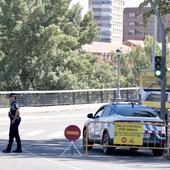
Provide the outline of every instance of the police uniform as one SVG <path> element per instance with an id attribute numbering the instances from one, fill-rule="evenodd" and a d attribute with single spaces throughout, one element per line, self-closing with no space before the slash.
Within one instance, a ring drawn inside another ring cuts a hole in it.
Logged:
<path id="1" fill-rule="evenodd" d="M 4 150 L 3 151 L 4 153 L 11 152 L 12 145 L 15 137 L 17 145 L 16 151 L 15 149 L 13 152 L 22 152 L 21 143 L 21 142 L 18 129 L 19 125 L 21 121 L 21 117 L 19 115 L 16 119 L 14 123 L 12 123 L 12 121 L 14 118 L 16 113 L 19 108 L 16 101 L 12 101 L 10 104 L 10 109 L 9 114 L 10 122 L 9 137 L 9 142 L 7 148 Z"/>

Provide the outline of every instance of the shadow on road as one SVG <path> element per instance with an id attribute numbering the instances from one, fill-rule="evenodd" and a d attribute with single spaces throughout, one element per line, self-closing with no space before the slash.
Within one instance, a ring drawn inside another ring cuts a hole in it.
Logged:
<path id="1" fill-rule="evenodd" d="M 129 149 L 115 149 L 111 155 L 105 155 L 102 150 L 103 149 L 96 148 L 86 154 L 83 148 L 82 149 L 81 141 L 77 141 L 75 144 L 83 155 L 79 158 L 75 151 L 73 156 L 72 158 L 69 150 L 64 157 L 65 158 L 78 160 L 82 160 L 87 161 L 85 160 L 92 161 L 101 161 L 117 163 L 124 164 L 128 162 L 129 163 L 144 163 L 142 164 L 149 163 L 155 164 L 162 163 L 170 163 L 170 161 L 169 161 L 162 157 L 155 157 L 153 156 L 151 151 L 146 151 L 140 150 L 137 152 L 130 151 Z M 0 158 L 1 158 L 5 155 L 10 157 L 12 154 L 12 156 L 16 155 L 17 157 L 24 158 L 30 158 L 38 156 L 44 158 L 55 158 L 55 159 L 59 158 L 64 158 L 62 157 L 60 156 L 63 151 L 68 147 L 69 143 L 64 139 L 53 139 L 49 140 L 24 140 L 22 141 L 23 147 L 23 153 L 21 154 L 16 154 L 12 153 L 8 154 L 0 154 Z M 0 140 L 0 149 L 2 150 L 6 145 L 8 141 L 6 140 Z M 63 161 L 67 161 L 68 160 L 67 159 L 63 159 Z M 14 148 L 15 150 L 15 145 Z"/>

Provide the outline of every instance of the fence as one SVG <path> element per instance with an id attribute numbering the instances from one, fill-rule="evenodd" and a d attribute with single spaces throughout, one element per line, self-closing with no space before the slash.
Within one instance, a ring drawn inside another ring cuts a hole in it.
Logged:
<path id="1" fill-rule="evenodd" d="M 96 89 L 92 90 L 76 90 L 56 91 L 13 91 L 13 93 L 16 93 L 18 102 L 21 107 L 26 106 L 33 106 L 31 107 L 38 106 L 47 106 L 66 105 L 83 104 L 98 103 L 102 103 L 109 102 L 111 99 L 116 98 L 116 90 L 118 89 Z M 135 88 L 121 88 L 120 90 L 121 96 L 122 98 L 131 99 L 139 99 L 139 88 L 137 87 Z M 7 92 L 0 92 L 0 107 L 4 107 L 8 106 L 9 102 L 6 96 L 8 94 L 12 92 L 10 91 Z"/>
<path id="2" fill-rule="evenodd" d="M 101 121 L 95 120 L 97 121 L 92 121 L 87 124 L 86 127 L 83 132 L 83 146 L 85 150 L 86 148 L 86 154 L 88 151 L 88 149 L 92 149 L 93 145 L 98 144 L 103 147 L 104 152 L 107 153 L 111 152 L 115 147 L 129 148 L 134 151 L 135 151 L 141 148 L 144 149 L 152 149 L 153 154 L 156 156 L 162 156 L 164 151 L 165 150 L 169 150 L 168 148 L 168 144 L 166 138 L 166 130 L 170 128 L 166 123 L 160 122 L 161 123 L 155 122 L 140 122 L 142 121 L 134 122 L 118 121 L 114 122 L 114 121 L 110 122 L 106 121 Z M 168 136 L 168 143 L 170 139 L 169 133 Z"/>

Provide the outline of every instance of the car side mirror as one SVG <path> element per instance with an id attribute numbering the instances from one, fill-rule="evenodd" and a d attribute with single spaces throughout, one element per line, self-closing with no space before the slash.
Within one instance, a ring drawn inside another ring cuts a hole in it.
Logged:
<path id="1" fill-rule="evenodd" d="M 87 118 L 92 118 L 90 119 L 94 118 L 93 115 L 93 113 L 89 113 L 87 116 Z"/>

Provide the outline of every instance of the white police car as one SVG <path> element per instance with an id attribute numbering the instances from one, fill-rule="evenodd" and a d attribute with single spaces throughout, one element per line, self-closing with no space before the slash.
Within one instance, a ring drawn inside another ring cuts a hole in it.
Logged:
<path id="1" fill-rule="evenodd" d="M 116 103 L 107 104 L 100 107 L 94 115 L 91 113 L 86 116 L 90 119 L 85 123 L 83 130 L 83 147 L 88 149 L 92 149 L 94 143 L 95 144 L 102 144 L 104 153 L 109 153 L 117 146 L 121 147 L 120 146 L 115 144 L 114 141 L 115 132 L 114 131 L 114 124 L 117 122 L 128 122 L 143 123 L 142 145 L 141 146 L 135 145 L 133 145 L 133 147 L 126 145 L 132 150 L 138 150 L 138 148 L 143 147 L 148 147 L 152 148 L 152 151 L 155 156 L 161 156 L 163 153 L 163 149 L 166 143 L 166 135 L 165 130 L 166 130 L 164 122 L 160 118 L 155 110 L 149 107 L 143 105 L 131 103 L 123 102 L 114 102 Z M 114 145 L 114 147 L 106 147 L 110 145 Z"/>

